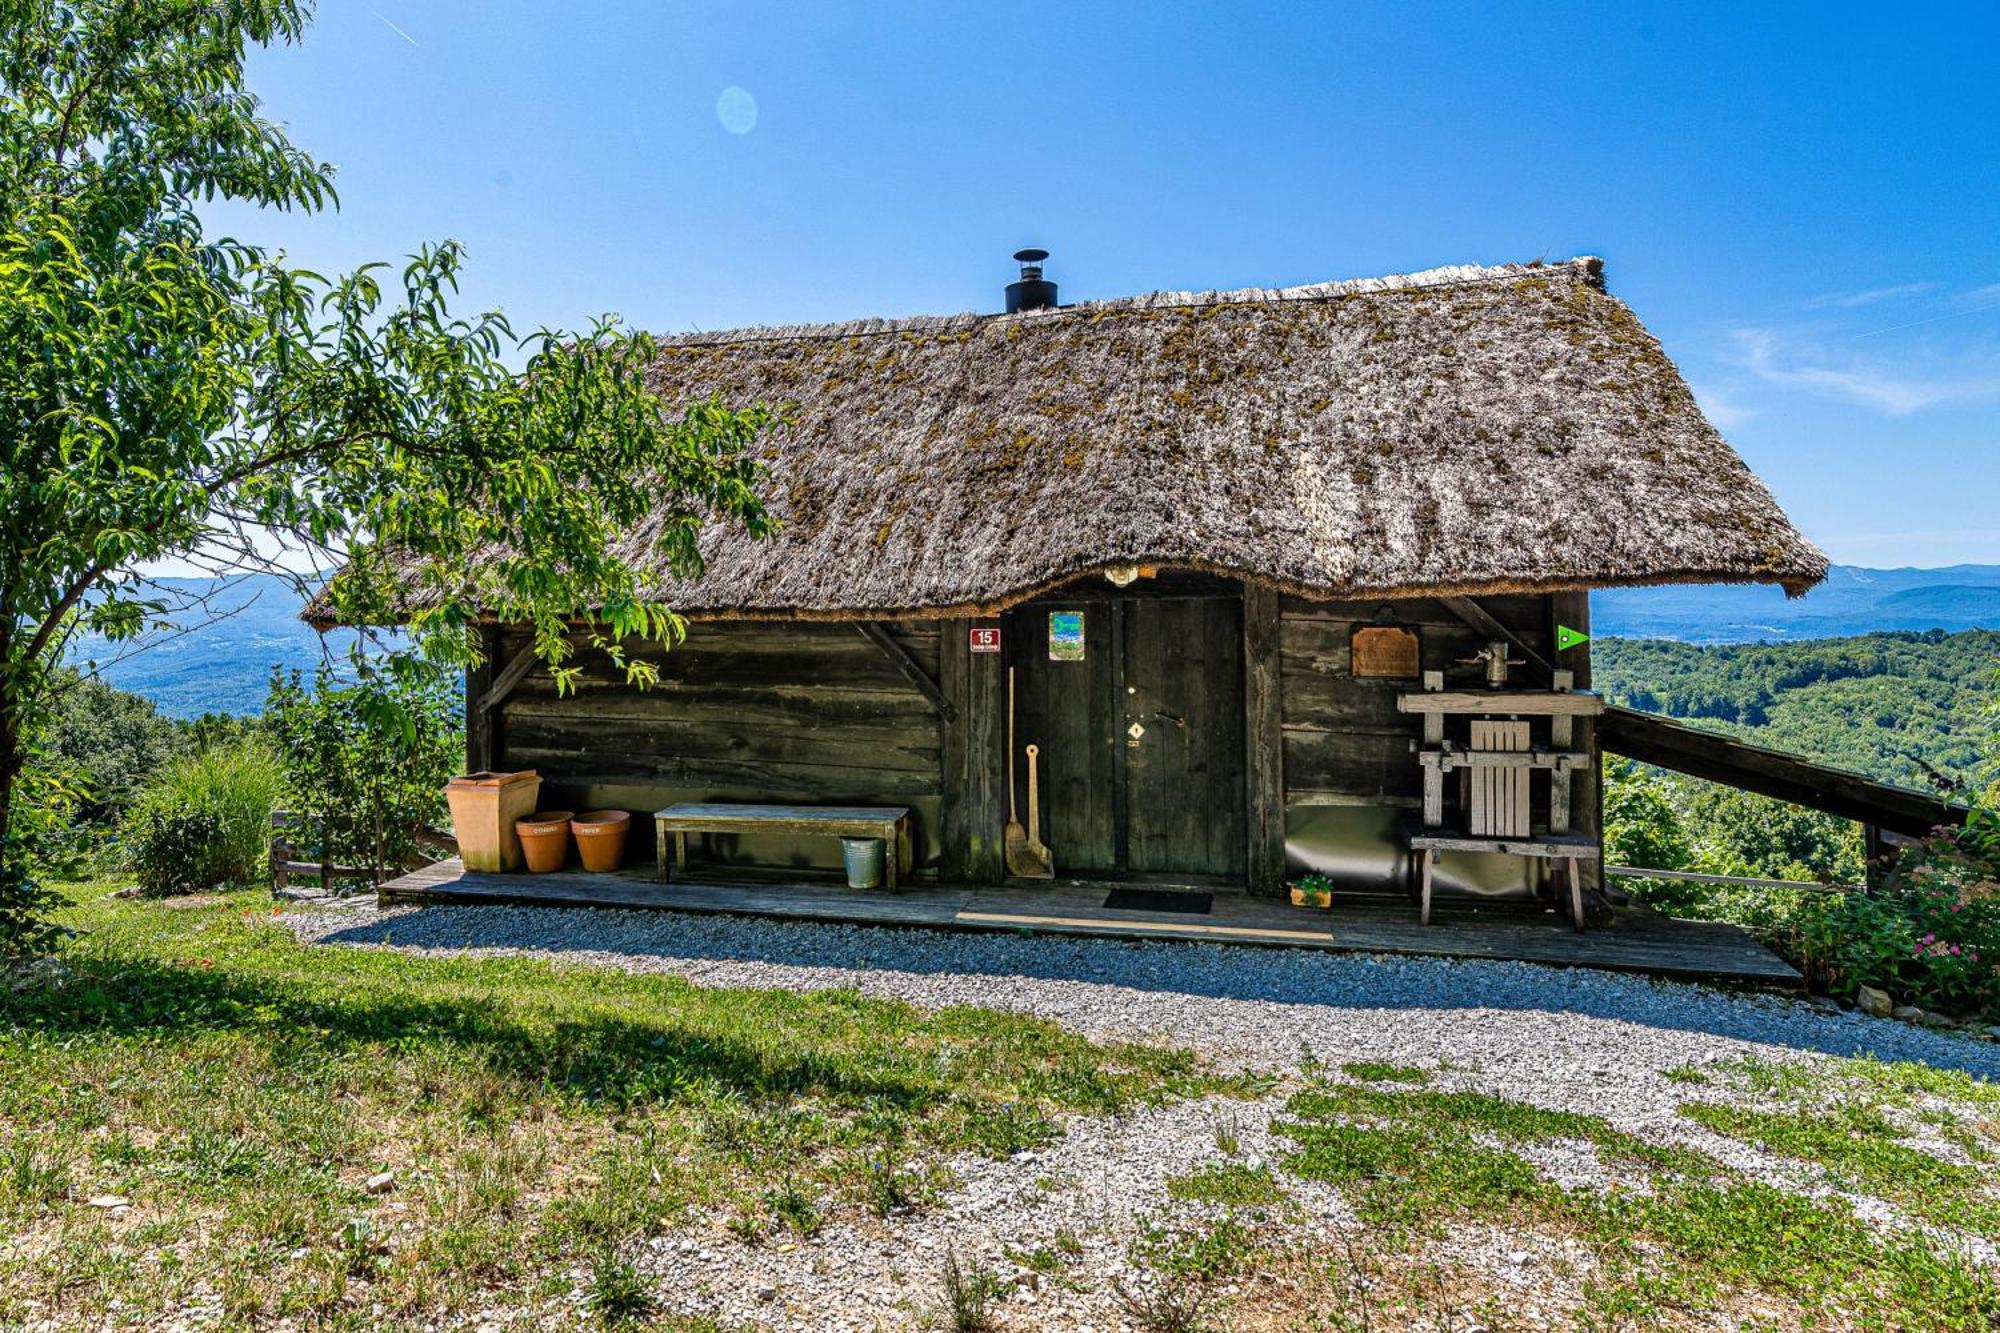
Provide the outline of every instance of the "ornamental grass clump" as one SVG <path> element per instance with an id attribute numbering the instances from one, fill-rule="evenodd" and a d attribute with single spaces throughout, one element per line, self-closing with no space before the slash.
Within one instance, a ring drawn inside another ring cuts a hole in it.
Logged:
<path id="1" fill-rule="evenodd" d="M 194 892 L 220 885 L 253 885 L 267 878 L 271 816 L 281 798 L 285 781 L 276 755 L 260 738 L 230 741 L 172 761 L 143 786 L 126 822 L 123 843 L 126 865 L 147 893 L 159 895 Z"/>

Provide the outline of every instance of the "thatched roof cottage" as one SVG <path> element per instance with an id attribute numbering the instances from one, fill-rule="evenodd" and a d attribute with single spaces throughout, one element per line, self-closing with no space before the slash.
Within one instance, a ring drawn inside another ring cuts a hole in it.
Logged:
<path id="1" fill-rule="evenodd" d="M 915 812 L 914 874 L 950 882 L 1002 882 L 1008 777 L 1025 797 L 1025 744 L 1039 746 L 1040 828 L 1060 875 L 1198 882 L 1271 891 L 1308 868 L 1357 886 L 1398 883 L 1411 856 L 1402 828 L 1424 805 L 1421 751 L 1438 729 L 1398 701 L 1440 672 L 1451 689 L 1482 683 L 1477 654 L 1505 634 L 1521 685 L 1548 690 L 1551 666 L 1588 685 L 1588 647 L 1559 648 L 1555 625 L 1587 629 L 1590 587 L 1694 582 L 1764 582 L 1802 593 L 1828 566 L 1702 412 L 1662 347 L 1605 284 L 1597 258 L 1562 263 L 1471 267 L 1287 289 L 1165 294 L 1061 306 L 1034 263 L 1006 313 L 693 334 L 663 344 L 656 381 L 667 404 L 700 396 L 791 405 L 786 425 L 768 437 L 766 498 L 784 527 L 764 542 L 721 528 L 704 535 L 705 573 L 657 580 L 656 592 L 694 622 L 686 644 L 660 657 L 661 685 L 641 693 L 605 670 L 570 698 L 530 673 L 493 709 L 476 705 L 526 639 L 495 625 L 491 666 L 470 682 L 475 766 L 540 769 L 563 802 L 649 812 L 681 800 L 903 806 Z M 836 863 L 830 844 L 749 834 L 709 839 L 709 863 L 799 871 Z M 1441 861 L 1441 889 L 1518 895 L 1542 878 L 1509 857 Z M 1579 771 L 1572 833 L 1595 838 L 1594 766 Z M 1524 816 L 1541 832 L 1555 816 L 1549 783 L 1530 782 Z M 1476 783 L 1444 792 L 1443 825 L 1462 830 Z M 1394 631 L 1386 658 L 1357 661 L 1357 633 Z M 641 527 L 627 553 L 645 562 L 652 533 Z M 1569 743 L 1594 756 L 1585 721 Z M 1441 744 L 1467 748 L 1456 719 Z M 1528 737 L 1546 751 L 1563 731 Z M 1009 671 L 1017 682 L 1009 745 Z"/>

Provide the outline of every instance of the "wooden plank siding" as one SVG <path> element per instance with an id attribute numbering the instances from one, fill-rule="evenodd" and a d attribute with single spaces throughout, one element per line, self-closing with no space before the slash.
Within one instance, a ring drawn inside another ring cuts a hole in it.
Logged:
<path id="1" fill-rule="evenodd" d="M 1396 624 L 1419 634 L 1421 671 L 1445 671 L 1450 688 L 1478 689 L 1479 668 L 1465 664 L 1491 637 L 1435 599 L 1355 602 L 1317 602 L 1289 596 L 1280 599 L 1278 630 L 1285 804 L 1295 824 L 1311 811 L 1327 807 L 1421 809 L 1421 769 L 1412 745 L 1423 734 L 1420 716 L 1399 711 L 1396 696 L 1418 688 L 1415 681 L 1358 679 L 1352 676 L 1349 645 L 1353 628 L 1373 622 L 1386 604 Z M 1543 659 L 1553 659 L 1553 619 L 1549 597 L 1526 595 L 1478 598 L 1478 606 Z M 1367 857 L 1378 862 L 1381 882 L 1394 880 L 1388 861 L 1399 856 L 1392 819 L 1379 820 Z M 1548 782 L 1531 782 L 1530 819 L 1537 826 L 1547 825 Z M 1573 831 L 1595 835 L 1594 784 L 1580 805 Z M 1514 668 L 1514 681 L 1525 688 L 1546 688 L 1543 671 L 1531 664 Z M 1587 648 L 1564 654 L 1566 665 L 1583 661 Z M 1539 744 L 1547 723 L 1537 719 L 1534 733 Z M 1291 870 L 1303 868 L 1299 853 L 1293 849 Z"/>
<path id="2" fill-rule="evenodd" d="M 659 682 L 647 690 L 630 685 L 604 655 L 579 641 L 574 661 L 583 671 L 573 690 L 560 696 L 546 672 L 523 678 L 495 712 L 496 763 L 510 769 L 534 768 L 544 775 L 544 805 L 620 807 L 641 815 L 681 802 L 730 801 L 909 806 L 916 816 L 916 866 L 935 875 L 940 856 L 944 720 L 936 703 L 911 682 L 910 663 L 940 678 L 940 634 L 936 621 L 901 624 L 884 629 L 908 657 L 900 662 L 849 624 L 726 622 L 693 622 L 684 643 L 668 652 L 642 644 L 632 652 L 658 670 Z M 838 847 L 827 840 L 747 836 L 707 839 L 704 855 L 727 862 L 830 869 L 838 864 Z M 499 635 L 501 660 L 526 647 L 526 633 L 510 630 Z"/>

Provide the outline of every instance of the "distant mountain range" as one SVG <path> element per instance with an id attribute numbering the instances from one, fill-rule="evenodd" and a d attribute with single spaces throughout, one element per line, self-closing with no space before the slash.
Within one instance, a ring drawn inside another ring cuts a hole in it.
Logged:
<path id="1" fill-rule="evenodd" d="M 1961 565 L 1938 569 L 1873 569 L 1836 565 L 1825 583 L 1802 599 L 1790 600 L 1774 587 L 1698 586 L 1607 590 L 1592 595 L 1592 630 L 1599 637 L 1658 638 L 1694 643 L 1797 640 L 1856 635 L 1885 630 L 2000 629 L 2000 565 Z M 206 712 L 252 713 L 260 710 L 272 667 L 310 671 L 323 659 L 320 638 L 297 618 L 300 602 L 288 584 L 274 577 L 246 578 L 215 597 L 216 607 L 233 612 L 216 624 L 159 643 L 102 672 L 111 683 L 153 699 L 164 714 L 186 718 Z M 184 593 L 210 593 L 216 584 L 199 578 L 162 581 Z M 113 650 L 104 644 L 80 643 L 75 658 L 108 658 Z M 331 644 L 337 656 L 345 652 L 345 639 Z"/>
<path id="2" fill-rule="evenodd" d="M 1787 641 L 1856 635 L 1880 631 L 1942 629 L 1950 631 L 2000 628 L 2000 565 L 1961 565 L 1932 569 L 1908 568 L 1880 569 L 1835 565 L 1825 582 L 1800 599 L 1788 599 L 1779 588 L 1764 586 L 1692 586 L 1606 590 L 1592 594 L 1593 632 L 1601 636 L 1673 639 L 1696 644 L 1757 641 Z"/>
<path id="3" fill-rule="evenodd" d="M 96 658 L 103 678 L 117 687 L 151 698 L 164 715 L 188 719 L 207 712 L 244 714 L 261 712 L 272 668 L 297 669 L 309 676 L 331 650 L 337 660 L 345 657 L 352 635 L 330 635 L 326 643 L 298 618 L 302 602 L 290 584 L 277 576 L 258 575 L 235 579 L 167 578 L 156 580 L 168 600 L 206 598 L 207 605 L 176 620 L 194 628 L 185 633 L 149 632 L 144 649 L 115 661 L 132 646 L 85 639 L 74 645 L 70 658 L 79 664 Z"/>

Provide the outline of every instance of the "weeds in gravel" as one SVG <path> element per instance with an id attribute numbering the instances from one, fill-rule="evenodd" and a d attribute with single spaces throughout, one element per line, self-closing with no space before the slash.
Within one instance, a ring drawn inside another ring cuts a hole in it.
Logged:
<path id="1" fill-rule="evenodd" d="M 1903 1328 L 1983 1329 L 2000 1317 L 2000 1289 L 1992 1272 L 1919 1235 L 1884 1235 L 1861 1221 L 1842 1203 L 1805 1197 L 1734 1174 L 1696 1154 L 1642 1143 L 1594 1118 L 1472 1094 L 1402 1093 L 1335 1085 L 1303 1092 L 1290 1100 L 1291 1119 L 1277 1125 L 1298 1147 L 1283 1164 L 1295 1174 L 1336 1184 L 1364 1221 L 1396 1231 L 1433 1232 L 1451 1220 L 1476 1220 L 1586 1240 L 1598 1252 L 1598 1281 L 1641 1326 L 1666 1322 L 1672 1310 L 1708 1308 L 1744 1291 L 1781 1300 L 1808 1318 Z M 1505 1146 L 1566 1139 L 1592 1142 L 1602 1157 L 1647 1171 L 1647 1190 L 1565 1190 Z"/>
<path id="2" fill-rule="evenodd" d="M 1718 1132 L 1750 1142 L 1771 1153 L 1817 1164 L 1827 1169 L 1841 1187 L 1881 1197 L 1922 1221 L 2000 1240 L 2000 1198 L 1990 1166 L 1956 1164 L 1904 1142 L 1901 1131 L 1876 1104 L 1849 1101 L 1818 1111 L 1769 1112 L 1702 1102 L 1681 1107 L 1682 1114 Z"/>
<path id="3" fill-rule="evenodd" d="M 1220 1108 L 1210 1108 L 1211 1136 L 1217 1150 L 1227 1156 L 1235 1156 L 1240 1150 L 1240 1128 L 1236 1115 Z"/>
<path id="4" fill-rule="evenodd" d="M 269 897 L 236 893 L 195 906 L 108 898 L 108 883 L 75 890 L 67 987 L 0 994 L 0 1214 L 15 1242 L 0 1252 L 0 1326 L 52 1318 L 63 1325 L 170 1318 L 203 1285 L 219 1292 L 233 1323 L 424 1323 L 471 1308 L 532 1310 L 565 1297 L 566 1275 L 707 1212 L 735 1218 L 743 1235 L 809 1230 L 842 1209 L 872 1206 L 863 1162 L 940 1160 L 959 1150 L 1004 1154 L 1054 1137 L 1060 1118 L 1239 1089 L 1243 1081 L 1207 1075 L 1186 1052 L 1092 1043 L 1034 1018 L 968 1008 L 929 1011 L 843 992 L 704 989 L 675 978 L 498 958 L 434 958 L 302 944 L 273 922 Z M 871 1187 L 879 1200 L 916 1198 L 922 1179 L 890 1176 Z M 99 1194 L 131 1199 L 116 1221 L 86 1201 Z M 387 1194 L 368 1194 L 361 1183 L 387 1169 L 396 1182 Z"/>
<path id="5" fill-rule="evenodd" d="M 588 1308 L 601 1327 L 616 1329 L 627 1328 L 649 1319 L 657 1305 L 649 1282 L 630 1262 L 605 1253 L 593 1261 L 588 1291 Z"/>
<path id="6" fill-rule="evenodd" d="M 877 1216 L 886 1217 L 913 1211 L 935 1197 L 936 1185 L 927 1173 L 902 1166 L 886 1155 L 871 1155 L 865 1161 L 862 1168 L 862 1193 L 869 1207 Z"/>
<path id="7" fill-rule="evenodd" d="M 814 1198 L 794 1180 L 787 1178 L 782 1185 L 764 1192 L 763 1200 L 769 1216 L 777 1223 L 787 1227 L 802 1237 L 811 1237 L 823 1227 L 824 1221 L 818 1204 Z"/>
<path id="8" fill-rule="evenodd" d="M 1253 1167 L 1237 1163 L 1221 1163 L 1169 1178 L 1165 1185 L 1170 1198 L 1244 1207 L 1267 1207 L 1279 1203 L 1286 1197 L 1283 1187 L 1266 1167 Z"/>
<path id="9" fill-rule="evenodd" d="M 1146 1227 L 1128 1248 L 1128 1260 L 1137 1267 L 1204 1281 L 1214 1281 L 1236 1276 L 1253 1269 L 1262 1259 L 1262 1243 L 1253 1218 L 1231 1211 L 1219 1220 L 1198 1224 L 1157 1224 Z"/>
<path id="10" fill-rule="evenodd" d="M 991 1267 L 977 1260 L 961 1261 L 956 1248 L 948 1248 L 940 1276 L 942 1313 L 945 1324 L 955 1333 L 986 1333 L 994 1327 L 993 1306 L 1005 1295 L 1006 1285 Z"/>
<path id="11" fill-rule="evenodd" d="M 1118 1282 L 1115 1288 L 1123 1312 L 1132 1325 L 1142 1333 L 1208 1333 L 1216 1327 L 1209 1322 L 1209 1313 L 1214 1304 L 1214 1296 L 1199 1283 L 1183 1273 L 1168 1271 L 1134 1283 Z"/>

